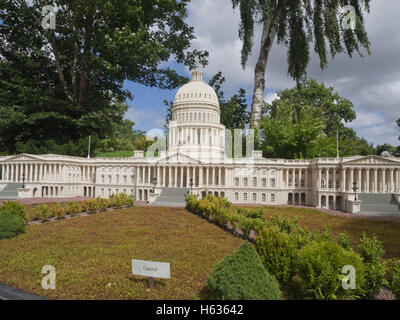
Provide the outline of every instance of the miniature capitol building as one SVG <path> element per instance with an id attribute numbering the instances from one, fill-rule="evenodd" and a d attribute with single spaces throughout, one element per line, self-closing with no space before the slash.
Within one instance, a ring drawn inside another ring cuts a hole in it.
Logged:
<path id="1" fill-rule="evenodd" d="M 262 157 L 261 151 L 246 150 L 250 157 L 240 158 L 231 156 L 232 144 L 230 134 L 220 122 L 220 110 L 217 96 L 214 90 L 202 80 L 202 72 L 197 68 L 193 72 L 193 79 L 179 89 L 175 97 L 172 113 L 172 120 L 169 124 L 166 151 L 160 151 L 158 157 L 145 157 L 143 151 L 135 151 L 132 158 L 85 158 L 57 155 L 36 155 L 24 154 L 0 157 L 0 199 L 32 198 L 41 197 L 107 197 L 114 193 L 123 193 L 133 194 L 136 200 L 155 202 L 160 194 L 191 191 L 203 197 L 207 193 L 228 198 L 231 202 L 244 204 L 305 205 L 351 212 L 359 212 L 363 205 L 378 212 L 400 213 L 398 206 L 400 191 L 400 159 L 395 157 L 359 156 L 344 158 L 320 158 L 308 160 L 267 159 Z M 374 202 L 384 205 L 375 208 Z M 354 191 L 356 185 L 357 199 Z"/>

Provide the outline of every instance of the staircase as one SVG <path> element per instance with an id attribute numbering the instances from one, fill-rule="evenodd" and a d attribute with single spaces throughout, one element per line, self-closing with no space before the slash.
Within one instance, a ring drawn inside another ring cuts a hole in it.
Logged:
<path id="1" fill-rule="evenodd" d="M 18 199 L 18 193 L 17 188 L 22 188 L 22 184 L 20 183 L 10 183 L 1 191 L 0 192 L 0 199 L 7 199 L 9 200 Z"/>
<path id="2" fill-rule="evenodd" d="M 362 201 L 360 214 L 378 215 L 387 216 L 400 216 L 400 211 L 399 206 L 395 198 L 392 194 L 365 194 L 365 193 L 358 196 L 359 200 Z"/>
<path id="3" fill-rule="evenodd" d="M 185 201 L 185 197 L 189 190 L 188 188 L 163 188 L 161 193 L 159 197 L 150 205 L 154 206 L 158 206 L 179 207 L 185 207 L 186 205 Z"/>

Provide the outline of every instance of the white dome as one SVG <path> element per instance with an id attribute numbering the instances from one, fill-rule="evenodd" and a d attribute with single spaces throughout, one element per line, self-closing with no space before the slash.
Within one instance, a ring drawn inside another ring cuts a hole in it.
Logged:
<path id="1" fill-rule="evenodd" d="M 218 98 L 216 94 L 214 89 L 202 80 L 202 75 L 200 70 L 197 69 L 192 72 L 193 79 L 179 89 L 176 95 L 175 94 L 174 107 L 183 104 L 199 104 L 203 105 L 205 104 L 215 106 L 219 108 Z"/>

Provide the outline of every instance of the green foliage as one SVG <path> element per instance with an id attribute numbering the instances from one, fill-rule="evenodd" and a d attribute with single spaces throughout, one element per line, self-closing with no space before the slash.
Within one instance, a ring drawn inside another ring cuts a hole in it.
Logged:
<path id="1" fill-rule="evenodd" d="M 365 140 L 358 138 L 354 130 L 346 127 L 345 123 L 353 121 L 356 117 L 352 102 L 335 92 L 333 87 L 326 87 L 323 83 L 319 84 L 314 79 L 310 79 L 293 88 L 284 90 L 278 92 L 278 98 L 270 104 L 265 104 L 261 124 L 264 135 L 262 146 L 264 155 L 269 157 L 292 158 L 308 158 L 337 156 L 337 141 L 336 136 L 339 132 L 339 156 L 367 155 L 376 153 L 374 147 Z"/>
<path id="2" fill-rule="evenodd" d="M 88 211 L 89 213 L 93 213 L 97 211 L 99 208 L 97 199 L 89 199 L 91 200 L 86 200 L 87 204 Z"/>
<path id="3" fill-rule="evenodd" d="M 55 204 L 57 205 L 51 207 L 49 210 L 51 211 L 51 215 L 55 217 L 59 220 L 64 219 L 66 215 L 66 210 L 64 206 L 63 206 L 59 203 Z"/>
<path id="4" fill-rule="evenodd" d="M 346 250 L 352 250 L 352 243 L 350 238 L 345 232 L 341 232 L 340 234 L 339 232 L 339 237 L 338 242 L 340 246 Z"/>
<path id="5" fill-rule="evenodd" d="M 282 283 L 287 283 L 293 275 L 293 260 L 295 253 L 295 247 L 288 234 L 280 232 L 274 228 L 265 228 L 257 238 L 257 246 L 256 244 L 257 251 L 268 271 L 272 274 Z"/>
<path id="6" fill-rule="evenodd" d="M 394 294 L 395 294 L 397 300 L 400 300 L 400 260 L 396 258 L 394 259 L 390 259 L 388 262 L 388 270 L 387 274 L 388 278 L 388 283 L 389 287 L 393 293 Z"/>
<path id="7" fill-rule="evenodd" d="M 102 211 L 106 211 L 106 210 L 109 206 L 109 201 L 110 203 L 109 199 L 106 199 L 104 198 L 99 197 L 96 199 L 97 203 L 97 208 Z"/>
<path id="8" fill-rule="evenodd" d="M 113 139 L 124 121 L 125 109 L 120 104 L 133 96 L 124 86 L 124 81 L 129 80 L 147 86 L 172 90 L 188 80 L 167 67 L 163 67 L 163 63 L 173 57 L 180 64 L 192 67 L 197 56 L 205 66 L 208 53 L 190 49 L 191 41 L 194 37 L 194 29 L 186 23 L 187 9 L 187 0 L 155 0 L 151 2 L 123 0 L 117 1 L 101 0 L 92 2 L 55 0 L 51 3 L 57 8 L 57 33 L 41 27 L 43 0 L 28 1 L 0 1 L 0 8 L 0 138 L 0 149 L 11 153 L 21 149 L 41 152 L 52 152 L 61 150 L 57 146 L 68 145 L 63 153 L 78 152 L 80 156 L 83 150 L 65 150 L 90 135 L 99 139 Z"/>
<path id="9" fill-rule="evenodd" d="M 24 206 L 18 202 L 12 201 L 10 201 L 3 203 L 2 206 L 1 205 L 0 210 L 4 210 L 19 216 L 24 222 L 27 222 L 28 218 L 27 213 L 25 206 Z"/>
<path id="10" fill-rule="evenodd" d="M 128 195 L 124 193 L 120 193 L 118 194 L 111 194 L 109 197 L 109 201 L 110 201 L 112 206 L 116 208 L 121 208 L 125 205 L 126 205 L 132 201 L 130 200 L 128 200 Z"/>
<path id="11" fill-rule="evenodd" d="M 303 298 L 322 300 L 351 299 L 358 298 L 361 293 L 364 286 L 364 266 L 360 257 L 352 251 L 347 251 L 334 242 L 321 241 L 323 242 L 315 242 L 305 246 L 299 250 L 296 256 L 295 263 L 296 273 L 301 286 Z M 342 286 L 342 280 L 346 275 L 341 273 L 343 267 L 348 265 L 353 266 L 356 271 L 356 289 L 349 289 L 345 290 Z"/>
<path id="12" fill-rule="evenodd" d="M 53 215 L 53 214 L 50 210 L 47 204 L 39 204 L 33 208 L 33 216 L 34 220 L 41 220 L 44 222 L 48 221 Z"/>
<path id="13" fill-rule="evenodd" d="M 238 93 L 232 96 L 229 100 L 225 100 L 224 93 L 221 88 L 226 80 L 223 76 L 221 72 L 216 73 L 209 82 L 209 85 L 214 88 L 219 100 L 220 108 L 221 112 L 220 121 L 226 128 L 231 130 L 236 129 L 245 129 L 246 125 L 249 124 L 250 119 L 250 115 L 246 108 L 248 107 L 247 102 L 246 92 L 243 88 L 239 89 Z"/>
<path id="14" fill-rule="evenodd" d="M 370 0 L 356 0 L 349 3 L 355 7 L 357 21 L 355 30 L 345 29 L 342 24 L 343 15 L 339 12 L 348 2 L 339 0 L 329 1 L 298 0 L 286 1 L 279 1 L 269 0 L 265 1 L 249 0 L 232 0 L 233 8 L 240 8 L 241 22 L 239 29 L 239 36 L 243 43 L 242 52 L 242 66 L 245 67 L 252 51 L 254 38 L 254 24 L 260 21 L 263 23 L 264 35 L 270 43 L 262 44 L 267 51 L 277 37 L 278 43 L 288 48 L 288 72 L 291 77 L 298 81 L 306 74 L 306 69 L 310 60 L 310 47 L 313 47 L 320 60 L 320 66 L 323 70 L 328 62 L 327 56 L 329 52 L 326 44 L 329 44 L 330 53 L 332 56 L 344 52 L 351 57 L 356 50 L 362 57 L 361 48 L 365 48 L 369 53 L 370 45 L 364 24 L 363 9 L 369 11 Z M 260 54 L 268 56 L 268 51 Z"/>
<path id="15" fill-rule="evenodd" d="M 266 271 L 259 257 L 251 244 L 245 241 L 234 253 L 226 257 L 218 263 L 207 277 L 207 285 L 210 291 L 212 299 L 223 300 L 276 300 L 281 299 L 281 294 L 279 289 L 279 285 L 275 278 Z"/>
<path id="16" fill-rule="evenodd" d="M 76 202 L 71 202 L 67 204 L 66 209 L 66 213 L 72 215 L 70 216 L 75 216 L 81 212 L 83 211 L 82 205 L 80 203 Z"/>
<path id="17" fill-rule="evenodd" d="M 25 232 L 25 223 L 23 219 L 21 217 L 2 208 L 1 210 L 0 208 L 0 239 L 10 238 L 16 236 Z"/>
<path id="18" fill-rule="evenodd" d="M 378 240 L 375 234 L 370 239 L 364 232 L 360 240 L 361 244 L 358 246 L 358 250 L 363 260 L 365 267 L 366 275 L 365 273 L 366 284 L 365 297 L 370 298 L 379 293 L 382 288 L 386 285 L 386 272 L 387 268 L 383 259 L 384 251 L 382 243 Z"/>

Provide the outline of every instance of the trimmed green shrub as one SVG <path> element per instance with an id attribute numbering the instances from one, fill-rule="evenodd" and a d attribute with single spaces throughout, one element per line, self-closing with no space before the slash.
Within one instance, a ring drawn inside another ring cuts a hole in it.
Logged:
<path id="1" fill-rule="evenodd" d="M 104 211 L 108 208 L 109 204 L 109 200 L 104 198 L 99 197 L 99 198 L 96 199 L 97 203 L 97 206 L 99 210 Z"/>
<path id="2" fill-rule="evenodd" d="M 97 211 L 99 209 L 98 205 L 98 201 L 95 199 L 91 199 L 86 201 L 87 202 L 88 210 L 86 210 L 90 213 L 93 213 Z"/>
<path id="3" fill-rule="evenodd" d="M 76 216 L 78 213 L 82 212 L 82 207 L 80 203 L 76 202 L 70 202 L 66 207 L 66 213 L 72 216 Z"/>
<path id="4" fill-rule="evenodd" d="M 207 285 L 210 291 L 211 299 L 222 300 L 276 300 L 281 299 L 281 295 L 278 282 L 273 276 L 269 274 L 263 265 L 259 256 L 250 243 L 244 242 L 234 253 L 226 257 L 222 261 L 218 262 L 207 278 Z"/>
<path id="5" fill-rule="evenodd" d="M 134 199 L 133 195 L 129 195 L 126 200 L 126 203 L 125 204 L 129 207 L 131 208 L 134 207 Z"/>
<path id="6" fill-rule="evenodd" d="M 18 215 L 24 222 L 28 222 L 27 211 L 24 205 L 23 205 L 18 202 L 13 201 L 9 201 L 4 203 L 3 204 L 0 208 L 1 211 L 3 209 L 9 212 Z"/>
<path id="7" fill-rule="evenodd" d="M 396 258 L 394 259 L 390 259 L 388 262 L 388 268 L 387 273 L 388 283 L 389 287 L 393 293 L 396 297 L 397 300 L 400 300 L 400 260 Z"/>
<path id="8" fill-rule="evenodd" d="M 259 255 L 267 270 L 273 275 L 282 283 L 286 283 L 291 279 L 294 274 L 293 262 L 295 257 L 296 251 L 295 243 L 288 233 L 280 232 L 276 227 L 264 228 L 257 238 L 256 243 L 256 248 Z"/>
<path id="9" fill-rule="evenodd" d="M 345 299 L 354 299 L 359 297 L 363 294 L 365 270 L 360 256 L 353 252 L 344 249 L 336 243 L 331 241 L 324 241 L 320 242 L 315 242 L 307 245 L 298 251 L 294 262 L 297 278 L 301 287 L 303 298 L 308 299 L 328 300 Z M 342 279 L 347 275 L 341 273 L 344 266 L 349 266 L 355 267 L 356 277 L 356 289 L 344 289 L 342 286 Z"/>
<path id="10" fill-rule="evenodd" d="M 81 212 L 89 212 L 89 200 L 84 200 L 86 201 L 81 202 Z"/>
<path id="11" fill-rule="evenodd" d="M 56 205 L 50 208 L 50 210 L 53 216 L 57 218 L 59 220 L 64 219 L 66 215 L 66 211 L 64 207 L 59 203 L 56 204 Z"/>
<path id="12" fill-rule="evenodd" d="M 0 211 L 0 239 L 10 238 L 16 236 L 25 232 L 25 223 L 21 217 L 15 214 L 10 212 L 3 209 L 1 210 Z"/>
<path id="13" fill-rule="evenodd" d="M 48 205 L 44 204 L 40 204 L 40 205 L 35 206 L 33 210 L 33 214 L 34 220 L 41 220 L 44 222 L 48 221 L 52 216 L 52 214 L 49 209 Z"/>
<path id="14" fill-rule="evenodd" d="M 382 243 L 378 240 L 376 235 L 374 234 L 372 238 L 367 237 L 363 232 L 361 240 L 360 238 L 361 243 L 358 247 L 358 250 L 363 260 L 365 266 L 366 272 L 365 277 L 366 281 L 365 292 L 365 297 L 370 298 L 379 293 L 382 288 L 387 285 L 386 278 L 386 265 L 383 259 L 383 256 L 385 252 Z"/>

